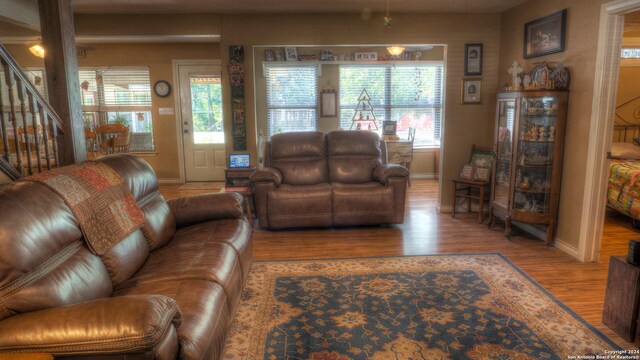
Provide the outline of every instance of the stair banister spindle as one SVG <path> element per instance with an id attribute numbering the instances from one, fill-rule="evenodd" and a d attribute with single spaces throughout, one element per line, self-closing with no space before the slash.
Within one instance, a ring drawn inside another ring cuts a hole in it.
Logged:
<path id="1" fill-rule="evenodd" d="M 45 117 L 45 112 L 44 107 L 38 106 L 40 117 L 41 126 L 43 133 L 43 144 L 45 152 L 45 157 L 47 170 L 51 170 L 51 150 L 49 147 L 49 129 L 46 116 Z"/>
<path id="2" fill-rule="evenodd" d="M 16 89 L 19 101 L 20 101 L 20 112 L 22 116 L 23 132 L 26 152 L 27 164 L 27 170 L 29 175 L 33 175 L 32 153 L 31 148 L 31 142 L 29 137 L 26 106 L 25 89 L 24 83 L 22 82 L 20 78 L 16 76 Z"/>
<path id="3" fill-rule="evenodd" d="M 12 162 L 11 159 L 7 132 L 6 125 L 5 110 L 3 102 L 2 79 L 0 79 L 0 130 L 2 133 L 3 155 L 5 160 L 10 164 Z"/>
<path id="4" fill-rule="evenodd" d="M 13 71 L 8 64 L 3 62 L 4 71 L 5 75 L 5 80 L 7 84 L 10 111 L 9 118 L 12 128 L 15 148 L 16 164 L 16 168 L 20 173 L 24 175 L 24 169 L 22 165 L 22 161 L 20 147 L 19 142 L 18 129 L 16 121 L 15 100 L 14 88 Z"/>
<path id="5" fill-rule="evenodd" d="M 34 98 L 32 93 L 28 92 L 28 100 L 29 108 L 31 115 L 31 121 L 33 129 L 34 142 L 36 161 L 38 172 L 42 172 L 41 148 L 40 139 L 40 132 L 38 122 L 38 105 Z"/>

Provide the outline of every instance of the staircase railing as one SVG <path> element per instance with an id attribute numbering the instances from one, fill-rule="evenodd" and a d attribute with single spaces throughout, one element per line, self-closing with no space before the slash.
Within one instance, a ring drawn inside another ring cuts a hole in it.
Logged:
<path id="1" fill-rule="evenodd" d="M 60 137 L 63 133 L 62 121 L 44 98 L 38 91 L 4 46 L 0 44 L 0 107 L 0 163 L 0 171 L 4 170 L 7 175 L 13 179 L 52 169 L 59 165 L 58 148 Z"/>

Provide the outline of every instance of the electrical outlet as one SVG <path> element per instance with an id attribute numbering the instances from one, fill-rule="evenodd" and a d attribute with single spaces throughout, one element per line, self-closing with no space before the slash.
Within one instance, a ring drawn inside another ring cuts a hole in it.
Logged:
<path id="1" fill-rule="evenodd" d="M 173 115 L 174 113 L 174 108 L 159 108 L 159 114 L 162 115 Z"/>

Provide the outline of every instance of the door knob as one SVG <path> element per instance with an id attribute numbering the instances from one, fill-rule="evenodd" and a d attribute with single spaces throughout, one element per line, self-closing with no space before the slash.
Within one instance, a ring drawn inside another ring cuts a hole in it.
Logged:
<path id="1" fill-rule="evenodd" d="M 185 134 L 189 134 L 189 130 L 188 129 L 184 129 L 186 130 L 183 130 L 184 135 Z"/>

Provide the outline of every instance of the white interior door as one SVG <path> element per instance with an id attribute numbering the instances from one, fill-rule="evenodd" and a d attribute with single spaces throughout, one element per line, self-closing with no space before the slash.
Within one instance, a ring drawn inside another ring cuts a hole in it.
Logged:
<path id="1" fill-rule="evenodd" d="M 223 112 L 222 101 L 222 90 L 220 74 L 220 66 L 209 66 L 179 65 L 178 72 L 180 87 L 180 107 L 181 115 L 185 172 L 186 181 L 224 181 L 224 170 L 226 166 L 226 156 L 224 142 Z"/>

